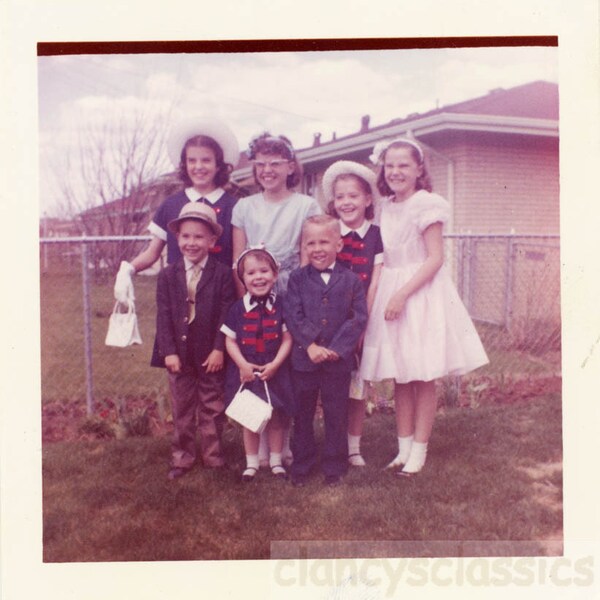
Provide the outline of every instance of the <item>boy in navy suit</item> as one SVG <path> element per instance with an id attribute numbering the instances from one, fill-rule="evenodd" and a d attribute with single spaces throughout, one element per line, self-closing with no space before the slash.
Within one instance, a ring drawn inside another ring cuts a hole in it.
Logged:
<path id="1" fill-rule="evenodd" d="M 160 273 L 157 284 L 157 329 L 152 366 L 167 367 L 172 401 L 172 408 L 175 430 L 172 445 L 171 466 L 168 479 L 176 479 L 187 473 L 196 461 L 196 429 L 199 429 L 202 460 L 205 467 L 216 468 L 224 466 L 221 444 L 224 404 L 223 398 L 224 376 L 224 335 L 219 332 L 230 306 L 236 300 L 232 270 L 208 253 L 222 232 L 213 209 L 202 203 L 196 202 L 185 204 L 177 218 L 168 223 L 168 227 L 176 236 L 179 247 L 183 256 Z"/>
<path id="2" fill-rule="evenodd" d="M 348 399 L 351 372 L 355 365 L 355 351 L 367 321 L 367 307 L 364 286 L 357 275 L 336 262 L 336 256 L 343 244 L 338 220 L 328 215 L 316 215 L 305 220 L 302 232 L 302 248 L 310 263 L 292 272 L 284 302 L 286 322 L 294 341 L 291 358 L 292 362 L 294 390 L 297 395 L 298 412 L 294 422 L 292 449 L 294 459 L 291 467 L 292 483 L 297 486 L 304 485 L 317 460 L 317 453 L 313 423 L 319 392 L 324 415 L 325 437 L 321 463 L 326 485 L 336 485 L 347 471 L 348 459 L 347 437 Z"/>

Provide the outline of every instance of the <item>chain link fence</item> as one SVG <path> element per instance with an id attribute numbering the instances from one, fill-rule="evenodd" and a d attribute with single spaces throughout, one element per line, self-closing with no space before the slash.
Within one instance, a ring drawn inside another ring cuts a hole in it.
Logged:
<path id="1" fill-rule="evenodd" d="M 138 322 L 143 343 L 125 348 L 108 347 L 104 344 L 109 318 L 114 306 L 113 289 L 115 255 L 131 260 L 151 239 L 145 235 L 124 237 L 42 238 L 40 246 L 41 281 L 41 353 L 43 402 L 86 402 L 87 415 L 101 411 L 102 407 L 132 400 L 168 407 L 168 391 L 164 370 L 149 367 L 155 331 L 155 289 L 157 269 L 134 277 Z M 450 235 L 445 236 L 446 268 L 450 269 L 457 288 L 476 325 L 490 359 L 490 364 L 459 380 L 455 378 L 440 383 L 445 404 L 455 404 L 465 385 L 482 379 L 503 383 L 524 378 L 560 376 L 561 323 L 560 318 L 560 265 L 558 236 L 476 235 Z M 471 384 L 470 397 L 480 389 Z"/>

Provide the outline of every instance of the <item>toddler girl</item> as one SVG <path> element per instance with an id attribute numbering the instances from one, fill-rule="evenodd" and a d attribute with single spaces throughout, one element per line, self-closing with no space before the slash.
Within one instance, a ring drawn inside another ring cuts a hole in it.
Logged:
<path id="1" fill-rule="evenodd" d="M 322 185 L 325 197 L 328 201 L 328 212 L 340 220 L 343 247 L 337 258 L 341 264 L 358 274 L 364 285 L 369 311 L 372 305 L 383 260 L 383 247 L 379 227 L 368 222 L 374 215 L 374 199 L 378 197 L 375 174 L 366 166 L 350 161 L 338 161 L 329 167 L 323 176 Z M 352 375 L 348 416 L 348 437 L 349 463 L 354 466 L 366 466 L 360 451 L 360 444 L 365 413 L 365 385 L 356 370 Z"/>
<path id="2" fill-rule="evenodd" d="M 274 256 L 279 265 L 279 273 L 275 289 L 280 296 L 286 292 L 290 272 L 300 265 L 300 240 L 302 224 L 307 217 L 322 213 L 320 206 L 313 198 L 295 191 L 294 188 L 301 182 L 302 170 L 290 141 L 284 136 L 273 136 L 267 131 L 252 140 L 249 145 L 248 155 L 253 164 L 253 174 L 262 191 L 254 195 L 242 199 L 234 208 L 231 221 L 233 228 L 233 260 L 237 260 L 241 253 L 248 247 L 264 244 Z M 288 464 L 291 460 L 291 453 L 289 449 L 289 424 L 285 431 L 284 458 Z M 261 463 L 265 465 L 267 452 L 263 435 L 261 441 Z M 239 294 L 244 294 L 244 286 L 238 279 L 237 284 Z"/>
<path id="3" fill-rule="evenodd" d="M 387 467 L 400 469 L 397 474 L 410 477 L 424 467 L 428 442 L 436 413 L 435 379 L 447 375 L 463 374 L 488 362 L 486 354 L 473 324 L 443 264 L 444 260 L 442 229 L 450 214 L 450 206 L 442 197 L 432 192 L 421 147 L 411 139 L 402 138 L 377 144 L 371 157 L 380 167 L 377 183 L 383 198 L 377 207 L 384 249 L 384 262 L 364 340 L 361 375 L 367 381 L 395 379 L 395 403 L 399 453 Z"/>
<path id="4" fill-rule="evenodd" d="M 263 248 L 253 248 L 245 251 L 237 259 L 237 275 L 247 291 L 231 308 L 221 330 L 226 335 L 225 346 L 232 360 L 228 363 L 225 387 L 225 400 L 228 405 L 243 382 L 249 389 L 266 400 L 264 382 L 268 382 L 270 399 L 274 409 L 273 415 L 266 428 L 270 449 L 269 465 L 274 476 L 284 479 L 287 473 L 282 463 L 284 415 L 293 416 L 293 396 L 287 360 L 291 350 L 292 340 L 283 322 L 281 301 L 273 290 L 278 277 L 278 266 L 272 254 Z M 259 468 L 259 435 L 244 428 L 243 435 L 247 466 L 242 475 L 243 482 L 252 482 Z"/>

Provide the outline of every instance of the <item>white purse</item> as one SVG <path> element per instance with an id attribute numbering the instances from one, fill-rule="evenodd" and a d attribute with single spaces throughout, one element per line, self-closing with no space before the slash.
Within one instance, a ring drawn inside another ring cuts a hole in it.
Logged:
<path id="1" fill-rule="evenodd" d="M 119 307 L 120 303 L 116 302 L 109 320 L 109 325 L 105 341 L 105 345 L 119 347 L 126 347 L 133 344 L 141 344 L 142 340 L 139 332 L 135 308 L 133 300 L 129 300 L 127 307 L 127 312 L 119 312 Z"/>
<path id="2" fill-rule="evenodd" d="M 266 381 L 263 381 L 268 401 L 266 402 L 251 391 L 247 389 L 243 389 L 244 385 L 243 382 L 229 405 L 225 411 L 226 415 L 246 428 L 255 433 L 262 433 L 272 415 L 272 406 L 268 388 Z"/>

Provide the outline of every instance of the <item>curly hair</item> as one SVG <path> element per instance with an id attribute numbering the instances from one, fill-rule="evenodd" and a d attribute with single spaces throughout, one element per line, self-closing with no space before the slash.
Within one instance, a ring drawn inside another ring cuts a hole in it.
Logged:
<path id="1" fill-rule="evenodd" d="M 385 161 L 385 156 L 390 148 L 405 148 L 409 150 L 412 158 L 422 168 L 422 172 L 416 181 L 416 190 L 423 189 L 431 193 L 432 186 L 426 163 L 424 159 L 422 160 L 418 150 L 411 144 L 400 141 L 395 141 L 390 144 L 383 153 L 381 157 L 381 164 L 377 179 L 377 186 L 380 193 L 384 196 L 388 196 L 394 194 L 385 179 L 385 171 L 384 167 Z"/>
<path id="2" fill-rule="evenodd" d="M 192 186 L 193 184 L 187 172 L 187 149 L 190 147 L 203 147 L 212 150 L 214 154 L 217 167 L 217 171 L 214 179 L 214 183 L 217 187 L 221 187 L 228 183 L 230 174 L 234 170 L 231 164 L 225 163 L 223 151 L 220 145 L 211 137 L 203 135 L 199 135 L 188 139 L 183 146 L 180 157 L 179 176 L 183 183 L 187 186 Z"/>
<path id="3" fill-rule="evenodd" d="M 271 155 L 278 155 L 294 164 L 294 171 L 286 178 L 286 187 L 289 189 L 295 188 L 301 182 L 303 173 L 302 167 L 296 156 L 290 140 L 283 135 L 275 136 L 266 131 L 261 134 L 253 138 L 249 143 L 248 156 L 249 160 L 254 160 L 258 154 Z M 258 181 L 256 169 L 253 165 L 253 174 L 256 181 Z"/>

